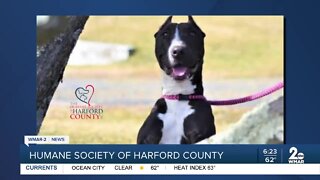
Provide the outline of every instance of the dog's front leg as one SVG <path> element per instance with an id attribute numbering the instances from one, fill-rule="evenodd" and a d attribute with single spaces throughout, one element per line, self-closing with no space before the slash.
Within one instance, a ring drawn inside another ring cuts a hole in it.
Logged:
<path id="1" fill-rule="evenodd" d="M 185 143 L 188 144 L 194 144 L 202 140 L 203 139 L 204 139 L 202 134 L 195 130 L 190 130 L 192 131 L 188 131 L 184 134 L 186 135 Z"/>
<path id="2" fill-rule="evenodd" d="M 160 140 L 160 137 L 156 136 L 149 135 L 145 137 L 138 137 L 137 142 L 137 144 L 159 144 Z"/>
<path id="3" fill-rule="evenodd" d="M 148 117 L 140 129 L 138 135 L 137 140 L 137 144 L 159 144 L 160 141 L 162 136 L 162 132 L 161 130 L 163 126 L 163 125 L 162 121 L 158 119 L 155 112 L 152 112 Z"/>

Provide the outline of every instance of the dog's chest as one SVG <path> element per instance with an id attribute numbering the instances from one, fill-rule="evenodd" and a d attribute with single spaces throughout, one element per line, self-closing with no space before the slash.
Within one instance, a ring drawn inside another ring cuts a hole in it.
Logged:
<path id="1" fill-rule="evenodd" d="M 194 109 L 189 105 L 189 101 L 182 101 L 170 100 L 166 99 L 167 110 L 166 113 L 162 114 L 158 114 L 159 119 L 163 121 L 162 137 L 160 141 L 160 144 L 180 144 L 181 140 L 181 138 L 186 135 L 184 135 L 184 122 L 185 118 L 189 116 L 190 114 L 194 113 Z"/>

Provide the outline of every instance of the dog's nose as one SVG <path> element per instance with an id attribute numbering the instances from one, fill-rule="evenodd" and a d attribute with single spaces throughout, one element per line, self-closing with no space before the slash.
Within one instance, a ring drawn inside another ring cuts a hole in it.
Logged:
<path id="1" fill-rule="evenodd" d="M 183 54 L 183 47 L 181 46 L 176 46 L 172 48 L 171 54 L 173 57 L 177 57 Z"/>

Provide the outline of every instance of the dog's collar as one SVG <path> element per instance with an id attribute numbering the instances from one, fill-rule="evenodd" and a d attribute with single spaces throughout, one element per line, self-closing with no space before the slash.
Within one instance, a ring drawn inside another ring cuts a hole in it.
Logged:
<path id="1" fill-rule="evenodd" d="M 176 95 L 163 95 L 162 98 L 172 100 L 184 101 L 189 100 L 206 100 L 206 98 L 202 95 L 197 95 L 193 94 L 187 95 L 180 94 Z"/>

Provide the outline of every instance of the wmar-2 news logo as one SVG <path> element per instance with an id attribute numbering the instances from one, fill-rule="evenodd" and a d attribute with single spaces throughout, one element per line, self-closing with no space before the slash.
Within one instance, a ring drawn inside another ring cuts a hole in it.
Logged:
<path id="1" fill-rule="evenodd" d="M 299 150 L 295 147 L 291 147 L 289 150 L 290 155 L 291 154 L 288 160 L 289 164 L 304 164 L 304 153 L 297 151 Z"/>
<path id="2" fill-rule="evenodd" d="M 103 115 L 103 109 L 102 105 L 98 105 L 91 102 L 95 91 L 95 89 L 93 85 L 90 84 L 83 87 L 79 87 L 75 89 L 75 96 L 78 100 L 74 102 L 71 102 L 70 107 L 70 119 L 76 120 L 87 119 L 102 119 Z"/>

